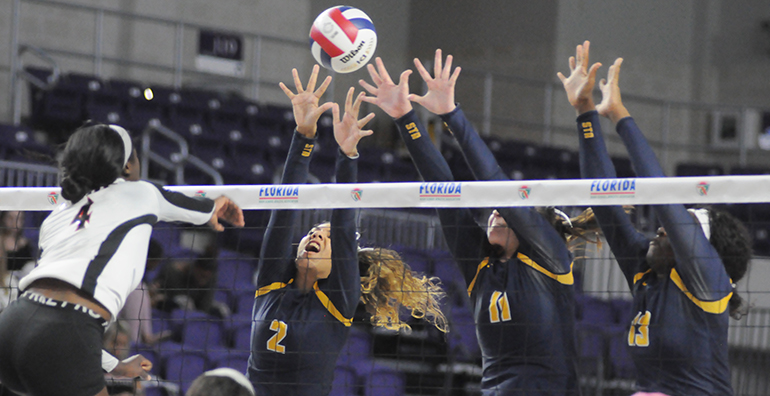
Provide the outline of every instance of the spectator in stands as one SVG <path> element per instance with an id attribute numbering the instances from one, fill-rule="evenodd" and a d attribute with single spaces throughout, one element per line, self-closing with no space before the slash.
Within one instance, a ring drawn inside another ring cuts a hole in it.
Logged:
<path id="1" fill-rule="evenodd" d="M 414 317 L 426 318 L 442 330 L 446 330 L 446 322 L 438 304 L 444 293 L 433 279 L 415 275 L 394 251 L 388 249 L 374 248 L 359 249 L 356 236 L 356 210 L 349 208 L 332 210 L 331 221 L 315 226 L 304 236 L 293 255 L 292 243 L 299 212 L 295 210 L 273 210 L 263 241 L 257 272 L 257 289 L 253 312 L 251 353 L 248 363 L 248 377 L 258 393 L 270 395 L 327 395 L 331 390 L 335 364 L 350 332 L 353 316 L 359 301 L 363 301 L 372 317 L 372 324 L 392 329 L 408 328 L 399 318 L 400 307 L 408 309 Z M 327 76 L 319 88 L 315 89 L 319 66 L 315 64 L 306 89 L 302 86 L 297 70 L 292 70 L 297 94 L 281 83 L 281 87 L 291 101 L 297 125 L 285 163 L 282 184 L 302 184 L 307 181 L 310 161 L 316 142 L 317 121 L 325 110 L 332 109 L 334 137 L 338 145 L 335 180 L 340 183 L 355 183 L 357 178 L 358 141 L 373 132 L 361 130 L 374 114 L 358 120 L 362 94 L 353 101 L 354 89 L 348 91 L 343 119 L 337 105 L 332 103 L 317 105 L 332 78 Z"/>
<path id="2" fill-rule="evenodd" d="M 181 260 L 172 260 L 165 265 L 154 282 L 160 295 L 158 299 L 159 308 L 167 312 L 177 309 L 196 310 L 223 318 L 228 317 L 231 312 L 227 305 L 214 299 L 216 284 L 216 277 L 218 265 L 217 261 L 218 249 L 214 243 L 208 245 L 203 253 L 193 261 Z"/>
<path id="3" fill-rule="evenodd" d="M 437 210 L 446 241 L 465 278 L 473 307 L 475 324 L 483 359 L 482 391 L 484 395 L 536 394 L 541 395 L 579 395 L 574 327 L 574 283 L 571 265 L 573 258 L 565 242 L 576 237 L 585 239 L 590 233 L 586 230 L 588 217 L 569 219 L 563 212 L 550 208 L 542 213 L 527 207 L 501 207 L 492 212 L 485 226 L 479 226 L 469 208 Z M 400 134 L 420 174 L 426 182 L 439 182 L 444 189 L 459 189 L 448 163 L 430 139 L 428 132 L 413 109 L 411 101 L 418 103 L 442 119 L 458 142 L 468 164 L 477 180 L 507 180 L 495 158 L 454 100 L 454 88 L 461 68 L 452 69 L 450 54 L 443 63 L 441 51 L 436 50 L 433 78 L 418 59 L 413 62 L 429 88 L 425 96 L 409 95 L 408 79 L 411 70 L 402 72 L 398 85 L 393 82 L 380 58 L 367 66 L 373 85 L 361 79 L 360 83 L 372 96 L 363 99 L 377 106 L 394 119 Z"/>
<path id="4" fill-rule="evenodd" d="M 20 211 L 5 211 L 0 213 L 0 241 L 3 245 L 7 256 L 7 269 L 18 273 L 14 274 L 19 278 L 30 271 L 34 266 L 35 256 L 34 249 L 29 239 L 24 236 L 23 232 L 23 228 L 25 220 L 25 213 Z"/>
<path id="5" fill-rule="evenodd" d="M 18 297 L 18 280 L 12 271 L 9 271 L 7 267 L 8 259 L 6 253 L 4 244 L 0 244 L 0 313 L 14 300 Z"/>
<path id="6" fill-rule="evenodd" d="M 152 332 L 152 295 L 157 293 L 151 289 L 150 284 L 147 280 L 148 274 L 159 265 L 162 263 L 163 253 L 163 248 L 161 244 L 152 238 L 149 245 L 147 261 L 144 278 L 138 287 L 128 295 L 125 305 L 117 317 L 124 321 L 129 328 L 129 336 L 132 343 L 142 342 L 147 345 L 152 345 L 172 335 L 170 330 L 156 334 Z"/>
<path id="7" fill-rule="evenodd" d="M 208 371 L 202 374 L 192 383 L 185 396 L 256 396 L 255 390 L 246 377 L 241 373 L 231 368 L 220 368 Z"/>
<path id="8" fill-rule="evenodd" d="M 686 209 L 683 204 L 653 205 L 652 210 L 663 226 L 657 230 L 657 236 L 651 239 L 636 230 L 632 221 L 620 206 L 596 206 L 594 210 L 603 232 L 632 292 L 635 317 L 630 325 L 628 341 L 636 369 L 638 391 L 678 395 L 732 395 L 727 338 L 730 317 L 739 318 L 744 312 L 734 286 L 746 273 L 751 255 L 751 245 L 746 227 L 728 213 L 710 209 Z M 581 174 L 585 178 L 616 178 L 615 170 L 605 145 L 598 115 L 610 118 L 626 147 L 638 177 L 665 177 L 664 173 L 652 149 L 622 102 L 618 82 L 622 59 L 618 58 L 609 69 L 607 79 L 600 82 L 602 101 L 595 107 L 592 94 L 599 62 L 589 66 L 589 41 L 584 41 L 569 60 L 570 76 L 558 75 L 564 86 L 570 104 L 576 109 L 580 151 Z"/>

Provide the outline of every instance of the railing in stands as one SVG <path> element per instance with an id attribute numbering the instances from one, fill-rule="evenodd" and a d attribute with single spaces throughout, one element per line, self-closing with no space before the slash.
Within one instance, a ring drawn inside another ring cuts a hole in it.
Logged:
<path id="1" fill-rule="evenodd" d="M 0 160 L 0 186 L 5 187 L 54 187 L 59 185 L 59 173 L 56 167 L 42 165 Z"/>
<path id="2" fill-rule="evenodd" d="M 217 170 L 199 158 L 189 153 L 189 146 L 186 140 L 177 133 L 161 124 L 157 119 L 152 119 L 142 133 L 141 144 L 141 179 L 149 179 L 149 165 L 153 163 L 169 171 L 172 171 L 174 175 L 174 183 L 177 185 L 186 185 L 185 180 L 184 171 L 185 165 L 189 165 L 199 170 L 212 178 L 215 185 L 223 185 L 224 183 L 222 176 Z M 172 154 L 170 159 L 152 151 L 151 146 L 153 135 L 157 135 L 167 139 L 178 145 L 179 152 Z"/>

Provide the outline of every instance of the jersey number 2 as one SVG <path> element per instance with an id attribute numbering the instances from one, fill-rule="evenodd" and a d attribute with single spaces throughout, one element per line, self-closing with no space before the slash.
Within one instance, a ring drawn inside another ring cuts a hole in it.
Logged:
<path id="1" fill-rule="evenodd" d="M 279 344 L 286 336 L 288 327 L 286 323 L 282 321 L 273 320 L 270 326 L 270 330 L 277 332 L 267 342 L 267 349 L 274 352 L 285 354 L 285 346 Z"/>
<path id="2" fill-rule="evenodd" d="M 649 327 L 651 316 L 651 312 L 647 311 L 643 313 L 639 312 L 634 319 L 629 330 L 628 339 L 628 345 L 631 346 L 645 347 L 649 346 Z"/>
<path id="3" fill-rule="evenodd" d="M 511 320 L 511 316 L 509 304 L 506 292 L 494 291 L 490 299 L 489 310 L 491 323 L 497 323 L 503 321 L 507 321 Z"/>

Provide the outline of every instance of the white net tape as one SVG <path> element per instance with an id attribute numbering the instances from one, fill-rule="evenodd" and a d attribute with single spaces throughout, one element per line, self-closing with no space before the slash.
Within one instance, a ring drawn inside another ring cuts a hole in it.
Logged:
<path id="1" fill-rule="evenodd" d="M 674 203 L 701 204 L 726 203 L 761 203 L 770 201 L 770 175 L 755 176 L 729 176 L 605 179 L 500 181 L 488 182 L 370 183 L 342 184 L 184 186 L 168 186 L 168 190 L 177 191 L 192 196 L 215 197 L 226 194 L 244 209 L 319 209 L 342 208 L 414 208 L 541 206 L 563 205 L 578 206 L 667 204 Z M 48 211 L 63 202 L 58 188 L 42 187 L 0 188 L 0 210 Z"/>

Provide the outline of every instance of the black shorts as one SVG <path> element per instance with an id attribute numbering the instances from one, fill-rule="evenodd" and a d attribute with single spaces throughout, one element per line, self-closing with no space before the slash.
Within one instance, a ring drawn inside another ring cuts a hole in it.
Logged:
<path id="1" fill-rule="evenodd" d="M 73 309 L 78 306 L 27 293 L 10 304 L 0 315 L 0 381 L 6 387 L 18 392 L 33 395 L 59 395 L 92 396 L 97 394 L 105 387 L 104 372 L 101 366 L 101 356 L 104 319 L 92 317 L 95 314 Z"/>

